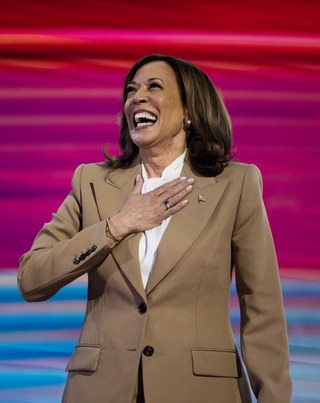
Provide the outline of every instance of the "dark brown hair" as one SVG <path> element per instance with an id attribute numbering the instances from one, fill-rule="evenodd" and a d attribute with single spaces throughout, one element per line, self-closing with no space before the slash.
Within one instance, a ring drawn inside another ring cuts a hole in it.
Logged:
<path id="1" fill-rule="evenodd" d="M 187 160 L 195 174 L 207 177 L 216 176 L 222 172 L 234 155 L 231 155 L 232 139 L 232 133 L 230 117 L 214 85 L 205 73 L 190 62 L 170 56 L 160 55 L 150 55 L 141 59 L 134 64 L 125 78 L 122 96 L 122 115 L 120 119 L 120 132 L 119 147 L 122 152 L 121 156 L 116 158 L 109 155 L 104 146 L 105 165 L 112 170 L 120 168 L 128 168 L 139 153 L 139 148 L 131 140 L 127 121 L 124 112 L 124 107 L 127 97 L 126 88 L 133 79 L 139 68 L 148 63 L 156 61 L 162 61 L 168 64 L 174 71 L 179 89 L 183 106 L 187 108 L 189 120 L 192 122 L 187 132 Z"/>

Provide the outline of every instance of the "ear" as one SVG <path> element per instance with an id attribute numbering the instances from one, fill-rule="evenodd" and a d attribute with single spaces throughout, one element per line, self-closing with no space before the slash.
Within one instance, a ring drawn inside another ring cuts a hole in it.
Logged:
<path id="1" fill-rule="evenodd" d="M 191 121 L 189 118 L 188 111 L 189 110 L 185 109 L 184 114 L 184 119 L 183 123 L 184 125 L 184 131 L 187 133 L 192 122 Z"/>
<path id="2" fill-rule="evenodd" d="M 184 120 L 186 123 L 189 119 L 189 116 L 187 108 L 185 106 L 184 111 Z"/>

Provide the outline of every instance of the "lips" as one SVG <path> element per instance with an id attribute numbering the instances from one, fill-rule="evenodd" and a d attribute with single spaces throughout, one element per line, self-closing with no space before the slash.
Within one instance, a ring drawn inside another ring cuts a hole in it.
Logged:
<path id="1" fill-rule="evenodd" d="M 145 111 L 141 111 L 141 112 L 138 111 L 134 113 L 133 117 L 133 121 L 135 128 L 137 128 L 151 126 L 157 121 L 157 118 L 153 113 Z"/>

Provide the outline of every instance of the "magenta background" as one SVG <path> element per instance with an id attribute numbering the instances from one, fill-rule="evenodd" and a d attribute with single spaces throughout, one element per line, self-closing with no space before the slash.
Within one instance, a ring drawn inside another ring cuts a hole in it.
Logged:
<path id="1" fill-rule="evenodd" d="M 123 79 L 129 68 L 141 56 L 152 53 L 172 54 L 192 61 L 207 73 L 221 92 L 231 116 L 234 130 L 234 143 L 239 161 L 256 164 L 262 171 L 264 182 L 264 196 L 281 268 L 319 269 L 320 185 L 319 147 L 320 143 L 320 31 L 319 24 L 320 6 L 314 1 L 295 2 L 281 1 L 265 1 L 262 6 L 253 2 L 181 2 L 163 2 L 161 7 L 145 2 L 109 2 L 91 1 L 89 10 L 84 2 L 79 2 L 76 9 L 61 1 L 50 4 L 33 1 L 0 1 L 0 20 L 0 165 L 1 169 L 0 188 L 1 233 L 0 238 L 0 268 L 17 268 L 19 256 L 29 249 L 35 236 L 44 222 L 48 222 L 70 190 L 72 173 L 79 164 L 102 161 L 102 145 L 109 142 L 111 152 L 116 153 L 118 136 L 117 115 L 120 111 L 120 95 Z"/>

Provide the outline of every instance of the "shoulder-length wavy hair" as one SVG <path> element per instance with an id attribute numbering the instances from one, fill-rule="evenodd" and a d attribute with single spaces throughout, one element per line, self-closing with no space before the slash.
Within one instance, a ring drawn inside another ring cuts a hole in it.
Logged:
<path id="1" fill-rule="evenodd" d="M 146 64 L 156 61 L 162 61 L 168 64 L 173 70 L 175 74 L 183 106 L 188 110 L 188 118 L 192 122 L 187 131 L 187 161 L 195 174 L 207 177 L 215 176 L 221 173 L 235 155 L 231 155 L 232 140 L 232 133 L 230 117 L 214 85 L 205 73 L 190 62 L 170 56 L 162 55 L 149 55 L 141 59 L 134 64 L 125 78 L 122 96 L 122 115 L 120 119 L 120 134 L 119 145 L 122 155 L 116 158 L 108 154 L 105 147 L 103 151 L 106 159 L 105 164 L 112 171 L 120 168 L 124 169 L 130 167 L 139 153 L 139 147 L 132 142 L 129 132 L 128 123 L 125 116 L 124 107 L 127 97 L 126 88 L 133 79 L 139 68 Z"/>

